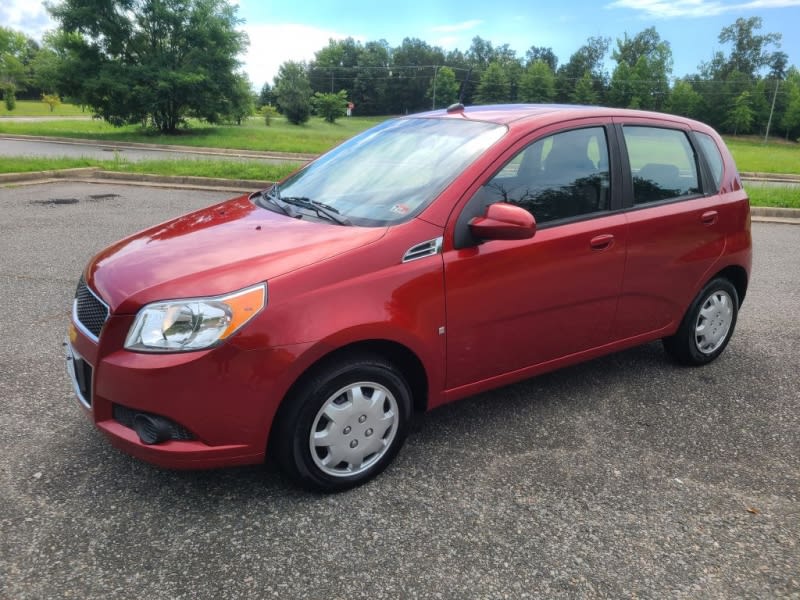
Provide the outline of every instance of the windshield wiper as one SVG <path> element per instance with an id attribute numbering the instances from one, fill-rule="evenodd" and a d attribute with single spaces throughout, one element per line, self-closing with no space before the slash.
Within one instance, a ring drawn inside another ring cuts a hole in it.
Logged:
<path id="1" fill-rule="evenodd" d="M 312 200 L 306 197 L 294 196 L 285 197 L 278 195 L 277 197 L 283 202 L 311 210 L 315 212 L 320 217 L 326 218 L 338 224 L 347 226 L 351 225 L 350 220 L 340 215 L 338 210 L 330 206 L 318 201 Z"/>
<path id="2" fill-rule="evenodd" d="M 263 200 L 276 207 L 282 212 L 288 216 L 294 218 L 302 218 L 302 214 L 298 213 L 289 206 L 282 202 L 277 186 L 277 184 L 267 190 L 262 190 L 254 194 L 260 195 Z"/>

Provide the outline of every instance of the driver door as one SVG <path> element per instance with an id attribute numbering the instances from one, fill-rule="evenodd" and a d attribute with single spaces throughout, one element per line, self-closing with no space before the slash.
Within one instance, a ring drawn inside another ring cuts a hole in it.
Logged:
<path id="1" fill-rule="evenodd" d="M 625 262 L 627 225 L 623 215 L 612 213 L 612 180 L 609 169 L 609 146 L 604 126 L 592 126 L 562 131 L 541 137 L 521 149 L 475 189 L 451 227 L 454 243 L 444 252 L 447 322 L 447 389 L 452 389 L 563 358 L 608 343 L 620 293 Z M 494 202 L 508 202 L 527 208 L 537 220 L 537 231 L 531 239 L 482 241 L 470 238 L 469 220 L 485 211 L 485 206 Z"/>

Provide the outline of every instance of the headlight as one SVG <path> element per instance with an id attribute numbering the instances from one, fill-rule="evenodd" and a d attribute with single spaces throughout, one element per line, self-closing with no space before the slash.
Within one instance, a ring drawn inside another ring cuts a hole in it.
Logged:
<path id="1" fill-rule="evenodd" d="M 229 337 L 257 314 L 266 304 L 267 292 L 265 283 L 240 291 L 218 297 L 166 301 L 147 305 L 140 310 L 125 342 L 125 349 L 149 352 L 173 352 L 198 350 L 208 348 Z"/>

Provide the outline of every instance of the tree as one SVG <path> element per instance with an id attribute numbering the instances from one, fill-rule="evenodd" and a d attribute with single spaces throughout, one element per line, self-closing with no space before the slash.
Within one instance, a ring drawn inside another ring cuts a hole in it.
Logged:
<path id="1" fill-rule="evenodd" d="M 271 126 L 272 119 L 277 115 L 277 111 L 274 106 L 268 104 L 264 104 L 259 110 L 260 114 L 264 117 L 266 127 L 267 126 Z"/>
<path id="2" fill-rule="evenodd" d="M 162 132 L 174 133 L 187 117 L 193 116 L 215 124 L 235 112 L 238 92 L 241 88 L 238 57 L 247 45 L 246 35 L 236 29 L 242 21 L 236 15 L 237 8 L 224 0 L 63 0 L 49 8 L 63 35 L 59 41 L 65 45 L 59 49 L 66 55 L 61 65 L 60 91 L 81 101 L 110 123 L 151 123 Z"/>
<path id="3" fill-rule="evenodd" d="M 639 82 L 635 80 L 635 74 L 627 62 L 620 62 L 614 70 L 611 78 L 607 95 L 607 101 L 611 106 L 620 107 L 626 107 L 630 106 L 639 86 Z"/>
<path id="4" fill-rule="evenodd" d="M 733 129 L 734 135 L 741 133 L 748 133 L 751 128 L 753 120 L 753 112 L 750 105 L 750 93 L 746 91 L 740 94 L 736 99 L 731 109 L 728 113 L 726 123 L 729 128 Z"/>
<path id="5" fill-rule="evenodd" d="M 597 93 L 595 92 L 590 72 L 587 70 L 577 83 L 570 99 L 572 103 L 586 105 L 596 104 L 598 100 L 597 97 Z"/>
<path id="6" fill-rule="evenodd" d="M 509 101 L 510 89 L 510 83 L 507 74 L 501 65 L 496 62 L 492 62 L 487 68 L 482 75 L 479 84 L 476 98 L 479 103 L 484 104 L 493 104 L 505 102 Z"/>
<path id="7" fill-rule="evenodd" d="M 324 118 L 324 120 L 330 123 L 334 123 L 338 117 L 345 116 L 348 102 L 346 90 L 341 90 L 337 93 L 324 93 L 316 92 L 312 100 L 312 104 L 315 110 L 316 114 Z"/>
<path id="8" fill-rule="evenodd" d="M 702 102 L 702 97 L 696 92 L 688 81 L 682 80 L 678 80 L 673 87 L 668 104 L 668 109 L 671 113 L 693 118 L 697 118 L 699 109 Z"/>
<path id="9" fill-rule="evenodd" d="M 607 75 L 603 70 L 604 57 L 608 51 L 610 38 L 590 37 L 585 44 L 572 55 L 567 63 L 559 67 L 557 74 L 557 96 L 560 101 L 574 102 L 578 84 L 585 86 L 585 82 L 580 84 L 588 71 L 592 94 L 587 94 L 588 90 L 582 89 L 580 95 L 584 97 L 592 97 L 593 104 L 600 100 L 605 91 Z"/>
<path id="10" fill-rule="evenodd" d="M 351 98 L 354 103 L 358 108 L 359 114 L 368 115 L 386 114 L 390 111 L 388 93 L 392 62 L 390 47 L 385 40 L 367 42 L 359 56 Z"/>
<path id="11" fill-rule="evenodd" d="M 6 110 L 10 112 L 16 109 L 16 96 L 13 87 L 7 87 L 3 92 L 3 98 Z"/>
<path id="12" fill-rule="evenodd" d="M 553 102 L 556 93 L 555 84 L 555 75 L 549 63 L 542 59 L 539 59 L 529 64 L 522 76 L 520 81 L 518 99 L 523 102 L 540 103 Z"/>
<path id="13" fill-rule="evenodd" d="M 388 95 L 391 101 L 389 108 L 392 113 L 402 113 L 413 112 L 430 108 L 426 98 L 426 93 L 434 75 L 437 65 L 444 65 L 444 53 L 440 48 L 432 47 L 422 40 L 414 38 L 405 38 L 399 47 L 395 48 L 392 53 L 392 61 L 391 76 L 389 80 Z"/>
<path id="14" fill-rule="evenodd" d="M 41 101 L 49 106 L 50 112 L 54 112 L 55 108 L 61 104 L 61 100 L 59 96 L 55 94 L 42 94 Z"/>
<path id="15" fill-rule="evenodd" d="M 270 105 L 274 104 L 275 100 L 274 93 L 273 89 L 268 82 L 265 82 L 262 87 L 259 93 L 257 101 L 257 108 L 259 109 L 266 105 Z"/>
<path id="16" fill-rule="evenodd" d="M 617 46 L 611 56 L 619 63 L 613 74 L 609 96 L 614 98 L 611 102 L 617 106 L 631 106 L 634 98 L 638 107 L 651 110 L 662 110 L 669 96 L 669 76 L 672 71 L 673 60 L 671 48 L 668 42 L 662 40 L 654 27 L 649 27 L 631 38 L 625 33 L 623 38 L 616 40 Z"/>
<path id="17" fill-rule="evenodd" d="M 450 67 L 444 66 L 439 69 L 429 87 L 426 97 L 431 98 L 433 108 L 440 107 L 446 107 L 454 103 L 458 100 L 459 91 L 460 87 L 456 79 L 455 73 Z"/>
<path id="18" fill-rule="evenodd" d="M 290 123 L 297 125 L 304 123 L 309 119 L 311 112 L 311 87 L 308 79 L 306 67 L 302 62 L 288 61 L 282 64 L 275 79 L 274 91 L 278 107 Z"/>
<path id="19" fill-rule="evenodd" d="M 16 104 L 16 93 L 26 87 L 27 79 L 27 72 L 25 62 L 28 55 L 29 41 L 24 34 L 5 27 L 0 26 L 0 89 L 2 93 L 8 110 L 13 110 Z"/>
<path id="20" fill-rule="evenodd" d="M 228 109 L 224 115 L 225 119 L 235 122 L 237 125 L 241 125 L 242 121 L 253 115 L 254 111 L 254 100 L 252 88 L 248 76 L 241 74 L 237 74 L 235 80 L 235 85 L 228 92 Z"/>
<path id="21" fill-rule="evenodd" d="M 737 71 L 746 75 L 752 79 L 756 77 L 759 70 L 773 62 L 773 55 L 766 50 L 767 46 L 773 45 L 780 46 L 781 34 L 777 33 L 770 33 L 763 35 L 758 35 L 754 32 L 762 28 L 762 20 L 759 16 L 749 18 L 738 18 L 735 23 L 722 29 L 719 35 L 719 43 L 731 43 L 733 47 L 725 66 L 726 72 Z"/>
<path id="22" fill-rule="evenodd" d="M 330 39 L 327 46 L 315 53 L 315 59 L 308 65 L 308 74 L 312 92 L 333 93 L 337 89 L 344 89 L 349 97 L 352 96 L 355 73 L 363 48 L 360 42 L 349 37 L 342 40 Z"/>
<path id="23" fill-rule="evenodd" d="M 781 128 L 785 130 L 786 139 L 797 139 L 800 135 L 800 73 L 796 68 L 792 67 L 788 72 L 785 84 L 787 91 L 788 100 L 787 105 L 780 123 Z"/>
<path id="24" fill-rule="evenodd" d="M 553 73 L 556 72 L 558 64 L 558 59 L 551 47 L 531 46 L 526 52 L 526 67 L 540 60 L 545 62 Z"/>

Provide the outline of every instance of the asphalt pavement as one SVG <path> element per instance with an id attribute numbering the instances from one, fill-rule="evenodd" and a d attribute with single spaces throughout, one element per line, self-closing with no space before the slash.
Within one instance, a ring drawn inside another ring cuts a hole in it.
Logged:
<path id="1" fill-rule="evenodd" d="M 474 397 L 421 416 L 396 462 L 374 482 L 343 494 L 320 497 L 297 489 L 270 466 L 179 473 L 150 466 L 113 450 L 79 410 L 65 372 L 61 346 L 76 282 L 89 256 L 113 241 L 140 228 L 225 198 L 226 194 L 101 184 L 63 183 L 0 188 L 0 390 L 0 599 L 83 598 L 283 598 L 800 598 L 800 322 L 797 301 L 800 296 L 800 226 L 754 222 L 754 276 L 732 341 L 719 361 L 696 370 L 670 364 L 659 344 L 651 344 Z"/>

